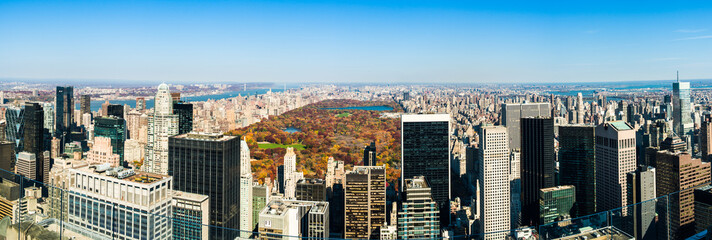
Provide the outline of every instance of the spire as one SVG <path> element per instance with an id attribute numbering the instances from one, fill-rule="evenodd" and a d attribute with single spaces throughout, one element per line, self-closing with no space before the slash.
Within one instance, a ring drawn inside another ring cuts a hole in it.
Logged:
<path id="1" fill-rule="evenodd" d="M 677 75 L 677 81 L 679 84 L 679 71 L 680 70 L 676 71 Z"/>

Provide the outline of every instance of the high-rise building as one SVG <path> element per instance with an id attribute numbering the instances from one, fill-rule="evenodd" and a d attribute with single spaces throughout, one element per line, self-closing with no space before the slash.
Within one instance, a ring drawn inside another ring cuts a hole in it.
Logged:
<path id="1" fill-rule="evenodd" d="M 5 120 L 0 120 L 0 141 L 5 141 L 6 139 L 6 132 L 7 124 Z M 1 114 L 5 115 L 3 114 L 5 113 L 1 112 L 0 113 Z"/>
<path id="2" fill-rule="evenodd" d="M 597 126 L 595 130 L 596 140 L 595 162 L 596 172 L 596 210 L 600 212 L 615 209 L 627 205 L 626 174 L 635 170 L 636 166 L 636 133 L 633 127 L 629 123 L 621 121 L 611 121 Z"/>
<path id="3" fill-rule="evenodd" d="M 702 157 L 702 160 L 709 163 L 712 159 L 712 116 L 706 115 L 702 121 L 699 133 L 699 139 L 700 153 Z"/>
<path id="4" fill-rule="evenodd" d="M 240 138 L 218 134 L 209 134 L 189 133 L 171 137 L 169 141 L 169 154 L 168 175 L 173 176 L 173 189 L 186 192 L 200 194 L 209 196 L 210 206 L 210 225 L 218 227 L 211 228 L 211 239 L 233 239 L 238 236 L 236 231 L 225 230 L 224 228 L 240 229 L 239 217 L 240 201 L 240 173 L 235 171 L 241 170 L 240 157 Z"/>
<path id="5" fill-rule="evenodd" d="M 189 103 L 181 102 L 173 102 L 173 113 L 178 116 L 178 129 L 179 134 L 184 134 L 193 131 L 193 105 Z"/>
<path id="6" fill-rule="evenodd" d="M 205 195 L 190 193 L 179 191 L 173 191 L 172 208 L 172 226 L 173 230 L 172 235 L 173 239 L 197 240 L 202 239 L 209 239 L 209 218 L 210 212 L 209 197 Z"/>
<path id="7" fill-rule="evenodd" d="M 296 184 L 296 199 L 304 201 L 327 201 L 326 190 L 326 186 L 324 180 L 320 179 L 299 179 Z"/>
<path id="8" fill-rule="evenodd" d="M 15 160 L 14 162 L 15 156 L 14 147 L 12 143 L 7 141 L 4 141 L 0 140 L 0 177 L 3 176 L 8 176 L 6 175 L 1 175 L 7 172 L 14 172 L 15 164 Z"/>
<path id="9" fill-rule="evenodd" d="M 596 212 L 596 181 L 595 148 L 595 126 L 583 125 L 564 125 L 559 127 L 559 153 L 560 185 L 574 185 L 576 193 L 576 200 L 572 217 L 586 216 Z"/>
<path id="10" fill-rule="evenodd" d="M 11 107 L 6 108 L 5 114 L 6 122 L 6 140 L 12 142 L 16 153 L 23 151 L 24 147 L 24 126 L 25 116 L 24 118 L 25 111 L 24 107 Z"/>
<path id="11" fill-rule="evenodd" d="M 533 118 L 521 118 L 521 167 L 522 189 L 521 200 L 522 198 L 522 224 L 529 225 L 537 225 L 539 217 L 539 209 L 540 189 L 554 187 L 556 183 L 555 178 L 554 131 L 554 122 L 552 118 L 546 118 L 537 117 Z"/>
<path id="12" fill-rule="evenodd" d="M 139 98 L 136 98 L 136 110 L 141 111 L 145 110 L 146 108 L 146 102 L 145 98 L 141 97 L 137 97 Z"/>
<path id="13" fill-rule="evenodd" d="M 259 214 L 262 209 L 264 209 L 268 202 L 271 195 L 269 186 L 263 184 L 259 184 L 255 183 L 253 186 L 253 194 L 252 209 L 253 213 L 252 222 L 253 232 L 259 221 Z"/>
<path id="14" fill-rule="evenodd" d="M 285 195 L 284 196 L 289 199 L 295 199 L 296 183 L 300 178 L 301 180 L 300 174 L 296 170 L 296 155 L 293 148 L 288 147 L 285 154 L 284 159 L 283 169 L 284 173 L 283 182 L 282 182 Z"/>
<path id="15" fill-rule="evenodd" d="M 576 203 L 575 192 L 575 186 L 570 185 L 540 189 L 539 210 L 540 218 L 539 222 L 542 224 L 546 224 L 562 220 L 571 218 L 571 214 L 575 201 Z"/>
<path id="16" fill-rule="evenodd" d="M 146 171 L 159 174 L 166 174 L 168 171 L 168 142 L 170 137 L 178 134 L 178 119 L 177 115 L 173 114 L 172 101 L 168 85 L 164 84 L 159 85 L 154 102 L 154 113 L 148 118 L 148 136 L 145 154 L 144 166 Z"/>
<path id="17" fill-rule="evenodd" d="M 345 211 L 343 216 L 345 224 L 344 234 L 344 238 L 351 239 L 377 239 L 380 235 L 380 229 L 386 221 L 386 189 L 385 168 L 381 166 L 354 166 L 353 170 L 345 174 L 345 188 L 344 186 L 345 200 L 344 207 Z"/>
<path id="18" fill-rule="evenodd" d="M 693 197 L 694 195 L 694 203 L 695 225 L 695 232 L 699 233 L 711 227 L 712 225 L 712 185 L 705 185 L 694 190 Z"/>
<path id="19" fill-rule="evenodd" d="M 81 115 L 83 115 L 87 113 L 91 114 L 91 96 L 89 95 L 81 95 L 80 98 L 80 111 Z"/>
<path id="20" fill-rule="evenodd" d="M 250 150 L 246 141 L 241 139 L 240 144 L 240 237 L 244 239 L 249 238 L 254 227 L 252 218 L 253 216 L 252 206 L 253 200 L 253 186 L 252 169 L 250 155 Z"/>
<path id="21" fill-rule="evenodd" d="M 378 165 L 377 158 L 377 154 L 376 149 L 375 142 L 372 142 L 371 144 L 365 147 L 364 146 L 363 159 L 362 161 L 364 166 L 376 166 Z"/>
<path id="22" fill-rule="evenodd" d="M 646 240 L 650 240 L 657 239 L 656 230 L 656 201 L 654 201 L 656 195 L 655 168 L 648 166 L 640 166 L 633 172 L 627 173 L 627 186 L 628 202 L 629 208 L 632 221 L 626 221 L 632 226 L 632 233 L 637 239 Z"/>
<path id="23" fill-rule="evenodd" d="M 172 195 L 171 191 L 172 180 L 170 176 L 136 172 L 132 169 L 112 168 L 107 165 L 97 165 L 71 169 L 69 169 L 71 181 L 69 188 L 68 215 L 68 222 L 73 225 L 81 227 L 82 231 L 97 235 L 101 238 L 134 239 L 172 239 L 173 225 L 170 216 L 172 216 Z"/>
<path id="24" fill-rule="evenodd" d="M 107 113 L 105 116 L 109 117 L 113 116 L 119 118 L 124 118 L 124 108 L 122 105 L 114 104 L 109 104 L 107 107 Z"/>
<path id="25" fill-rule="evenodd" d="M 34 153 L 25 152 L 21 152 L 17 155 L 17 159 L 15 172 L 16 174 L 24 176 L 29 179 L 36 179 L 37 158 Z"/>
<path id="26" fill-rule="evenodd" d="M 669 235 L 669 239 L 684 239 L 694 234 L 694 225 L 695 221 L 694 208 L 693 188 L 702 184 L 710 181 L 710 163 L 704 163 L 699 159 L 693 159 L 689 153 L 664 151 L 659 151 L 656 157 L 656 188 L 657 196 L 662 196 L 674 193 L 668 197 L 668 210 L 670 222 L 668 223 Z"/>
<path id="27" fill-rule="evenodd" d="M 480 219 L 478 229 L 478 233 L 489 233 L 500 232 L 498 233 L 485 235 L 483 239 L 503 239 L 508 234 L 505 230 L 509 229 L 511 225 L 510 186 L 509 174 L 510 168 L 509 164 L 510 158 L 509 153 L 507 128 L 500 126 L 481 126 L 479 134 L 479 144 L 480 150 L 478 156 L 478 182 L 480 187 L 479 192 L 478 206 L 480 214 Z"/>
<path id="28" fill-rule="evenodd" d="M 47 132 L 48 137 L 52 135 L 51 134 L 55 132 L 55 121 L 54 117 L 55 117 L 54 109 L 54 105 L 51 103 L 43 103 L 42 106 L 44 113 L 44 121 L 43 125 L 45 129 Z"/>
<path id="29" fill-rule="evenodd" d="M 441 224 L 445 225 L 449 224 L 450 182 L 450 141 L 449 139 L 451 130 L 450 125 L 450 118 L 449 114 L 429 114 L 413 115 L 405 114 L 401 116 L 401 147 L 402 155 L 401 165 L 402 169 L 401 182 L 401 191 L 404 184 L 404 179 L 412 178 L 421 175 L 425 177 L 431 188 L 431 193 L 434 200 L 438 203 L 438 207 L 441 212 Z"/>
<path id="30" fill-rule="evenodd" d="M 398 215 L 398 239 L 435 239 L 439 238 L 440 234 L 439 211 L 436 203 L 432 198 L 429 185 L 424 177 L 421 176 L 405 180 L 406 186 L 404 186 L 403 198 Z"/>
<path id="31" fill-rule="evenodd" d="M 113 152 L 112 143 L 112 139 L 105 137 L 96 137 L 93 144 L 91 150 L 87 154 L 87 162 L 91 164 L 107 164 L 112 167 L 116 167 L 120 166 L 120 156 Z"/>
<path id="32" fill-rule="evenodd" d="M 584 108 L 584 104 L 582 94 L 581 92 L 577 93 L 577 108 L 576 106 L 577 114 L 576 119 L 577 119 L 576 123 L 580 124 L 584 124 L 584 112 L 585 112 Z"/>
<path id="33" fill-rule="evenodd" d="M 44 168 L 50 166 L 45 166 L 44 155 L 45 150 L 44 119 L 44 112 L 42 106 L 38 103 L 25 103 L 23 139 L 24 142 L 22 151 L 32 153 L 37 157 L 35 178 L 31 178 L 41 182 L 45 182 Z"/>
<path id="34" fill-rule="evenodd" d="M 123 118 L 119 118 L 115 116 L 110 116 L 106 117 L 96 117 L 94 120 L 94 132 L 95 142 L 97 137 L 103 137 L 111 139 L 112 153 L 119 155 L 119 166 L 126 166 L 124 162 L 125 146 L 126 137 L 127 133 L 125 120 Z"/>
<path id="35" fill-rule="evenodd" d="M 63 144 L 70 141 L 69 137 L 71 132 L 74 121 L 73 114 L 75 107 L 73 96 L 74 98 L 73 90 L 73 86 L 64 86 L 66 87 L 56 86 L 55 109 L 55 132 L 56 130 L 55 136 L 61 139 Z"/>
<path id="36" fill-rule="evenodd" d="M 681 137 L 691 135 L 694 129 L 694 125 L 691 118 L 690 91 L 690 82 L 680 82 L 678 77 L 678 81 L 673 83 L 673 117 L 674 131 L 677 135 Z"/>
<path id="37" fill-rule="evenodd" d="M 510 151 L 510 169 L 509 173 L 510 187 L 511 194 L 510 195 L 511 205 L 511 209 L 510 213 L 511 217 L 511 229 L 516 229 L 520 227 L 521 223 L 521 213 L 522 209 L 521 200 L 521 154 L 518 149 Z"/>
<path id="38" fill-rule="evenodd" d="M 509 139 L 509 147 L 512 149 L 517 149 L 521 147 L 522 140 L 521 139 L 521 118 L 538 117 L 544 117 L 546 118 L 551 117 L 550 104 L 548 103 L 515 103 L 513 104 L 502 104 L 502 111 L 501 124 L 507 128 Z"/>
<path id="39" fill-rule="evenodd" d="M 291 200 L 280 199 L 271 201 L 260 213 L 259 218 L 258 229 L 259 235 L 258 239 L 265 240 L 290 239 L 326 239 L 329 235 L 329 213 L 328 202 L 318 202 Z"/>

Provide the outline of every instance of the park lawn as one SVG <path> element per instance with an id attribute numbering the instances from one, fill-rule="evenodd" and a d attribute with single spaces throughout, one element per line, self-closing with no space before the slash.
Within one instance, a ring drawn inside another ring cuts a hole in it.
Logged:
<path id="1" fill-rule="evenodd" d="M 270 143 L 260 143 L 259 142 L 258 147 L 262 149 L 266 149 L 283 148 L 292 147 L 296 150 L 301 150 L 305 149 L 305 146 L 301 144 L 293 144 L 289 145 Z"/>
<path id="2" fill-rule="evenodd" d="M 347 112 L 342 113 L 335 116 L 337 117 L 347 117 L 351 116 L 351 113 Z"/>

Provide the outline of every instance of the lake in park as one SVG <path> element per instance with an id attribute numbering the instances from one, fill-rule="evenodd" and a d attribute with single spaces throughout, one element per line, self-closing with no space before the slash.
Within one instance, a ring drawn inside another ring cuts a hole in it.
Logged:
<path id="1" fill-rule="evenodd" d="M 330 108 L 323 108 L 321 109 L 330 110 L 360 110 L 379 111 L 389 111 L 393 110 L 393 108 L 389 106 L 354 106 L 352 107 Z"/>
<path id="2" fill-rule="evenodd" d="M 282 131 L 284 131 L 290 133 L 301 132 L 301 130 L 297 128 L 291 127 L 287 127 L 287 128 Z"/>

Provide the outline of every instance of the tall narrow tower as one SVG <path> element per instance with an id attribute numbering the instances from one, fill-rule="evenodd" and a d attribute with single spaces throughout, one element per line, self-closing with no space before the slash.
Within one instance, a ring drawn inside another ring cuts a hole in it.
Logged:
<path id="1" fill-rule="evenodd" d="M 251 232 L 254 228 L 252 216 L 253 215 L 252 202 L 252 184 L 253 180 L 250 159 L 250 151 L 246 141 L 243 139 L 240 144 L 240 212 L 240 237 L 244 239 L 250 238 Z"/>
<path id="2" fill-rule="evenodd" d="M 510 226 L 510 205 L 509 156 L 507 129 L 501 126 L 483 126 L 479 134 L 480 138 L 480 147 L 478 163 L 479 173 L 478 180 L 480 188 L 480 192 L 478 201 L 481 220 L 479 227 L 479 233 L 495 233 L 485 235 L 483 239 L 504 239 Z"/>
<path id="3" fill-rule="evenodd" d="M 679 74 L 677 80 L 677 81 L 673 83 L 673 116 L 674 132 L 679 136 L 684 139 L 686 139 L 686 136 L 691 135 L 694 128 L 691 117 L 690 96 L 690 82 L 679 82 Z"/>
<path id="4" fill-rule="evenodd" d="M 173 114 L 173 110 L 172 97 L 169 91 L 169 86 L 163 82 L 158 88 L 154 103 L 154 111 L 153 115 L 149 117 L 148 138 L 148 142 L 146 146 L 145 159 L 145 171 L 166 175 L 168 170 L 168 138 L 178 134 L 178 119 L 177 115 Z"/>

